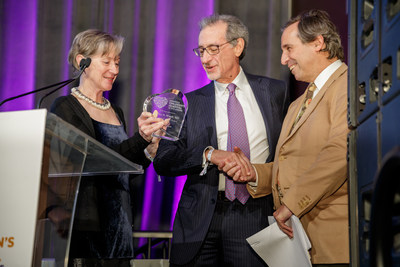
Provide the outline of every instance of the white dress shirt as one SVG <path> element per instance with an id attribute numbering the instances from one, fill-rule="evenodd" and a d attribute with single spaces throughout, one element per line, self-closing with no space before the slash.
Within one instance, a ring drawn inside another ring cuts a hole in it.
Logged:
<path id="1" fill-rule="evenodd" d="M 241 67 L 238 75 L 232 82 L 237 86 L 235 92 L 236 96 L 240 103 L 243 109 L 249 141 L 250 151 L 250 161 L 253 163 L 265 163 L 267 158 L 269 155 L 269 147 L 266 130 L 263 117 L 253 92 Z M 227 150 L 228 123 L 227 104 L 229 96 L 229 92 L 227 88 L 228 84 L 224 84 L 214 81 L 215 89 L 215 112 L 216 130 L 218 142 L 218 149 L 223 150 Z M 224 192 L 225 186 L 225 176 L 221 172 L 219 180 L 219 190 Z"/>
<path id="2" fill-rule="evenodd" d="M 342 61 L 340 60 L 336 60 L 336 61 L 332 63 L 321 72 L 317 77 L 314 82 L 314 83 L 316 86 L 316 88 L 313 93 L 313 97 L 311 98 L 314 98 L 327 81 L 336 70 L 342 65 Z"/>

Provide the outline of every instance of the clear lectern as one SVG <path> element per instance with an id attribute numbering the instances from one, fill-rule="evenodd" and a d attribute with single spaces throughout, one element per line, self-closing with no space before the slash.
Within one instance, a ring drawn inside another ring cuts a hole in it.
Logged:
<path id="1" fill-rule="evenodd" d="M 88 176 L 124 173 L 135 174 L 143 173 L 143 167 L 133 163 L 61 119 L 55 115 L 44 110 L 30 110 L 26 111 L 4 112 L 0 113 L 0 249 L 0 266 L 67 266 L 71 233 L 76 201 L 79 190 L 80 180 Z M 53 217 L 48 217 L 48 212 L 54 208 L 58 210 Z"/>

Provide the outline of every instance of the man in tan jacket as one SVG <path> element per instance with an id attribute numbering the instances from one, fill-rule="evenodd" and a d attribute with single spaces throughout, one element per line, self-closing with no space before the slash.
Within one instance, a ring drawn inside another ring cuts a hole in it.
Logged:
<path id="1" fill-rule="evenodd" d="M 347 151 L 347 66 L 343 62 L 344 56 L 339 35 L 334 25 L 325 11 L 312 10 L 290 20 L 285 26 L 281 39 L 282 56 L 281 63 L 288 66 L 296 80 L 310 83 L 311 91 L 308 98 L 307 91 L 291 104 L 283 124 L 275 155 L 274 162 L 265 164 L 254 164 L 254 170 L 239 148 L 235 150 L 242 158 L 241 163 L 234 159 L 228 160 L 220 164 L 219 168 L 239 182 L 248 182 L 248 190 L 254 198 L 273 194 L 275 210 L 274 216 L 280 229 L 290 237 L 293 237 L 293 230 L 285 223 L 293 214 L 299 217 L 312 245 L 310 253 L 313 266 L 348 266 L 349 260 L 347 165 L 346 155 Z M 248 164 L 245 169 L 243 161 Z"/>

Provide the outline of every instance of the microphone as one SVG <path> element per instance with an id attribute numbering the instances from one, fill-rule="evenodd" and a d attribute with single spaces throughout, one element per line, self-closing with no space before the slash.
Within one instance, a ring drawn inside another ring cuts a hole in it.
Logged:
<path id="1" fill-rule="evenodd" d="M 37 105 L 37 109 L 39 109 L 42 102 L 46 97 L 52 94 L 63 87 L 73 82 L 79 78 L 87 67 L 89 67 L 91 63 L 91 58 L 88 57 L 81 60 L 79 65 L 80 69 L 80 71 L 76 77 L 61 85 L 45 95 L 40 98 Z"/>
<path id="2" fill-rule="evenodd" d="M 81 73 L 82 71 L 83 73 L 83 70 L 90 66 L 91 62 L 91 58 L 87 57 L 89 58 L 85 58 L 81 60 L 79 65 Z"/>
<path id="3" fill-rule="evenodd" d="M 54 90 L 47 94 L 39 100 L 38 108 L 40 108 L 40 105 L 43 99 L 52 93 L 65 86 L 73 82 L 79 78 L 87 67 L 89 67 L 91 63 L 91 58 L 85 58 L 81 60 L 80 65 L 80 70 L 77 76 L 74 78 L 64 81 L 49 85 L 32 91 L 28 92 L 12 97 L 6 99 L 1 102 L 0 101 L 0 106 L 7 102 L 24 96 L 42 91 L 56 86 L 60 86 Z"/>

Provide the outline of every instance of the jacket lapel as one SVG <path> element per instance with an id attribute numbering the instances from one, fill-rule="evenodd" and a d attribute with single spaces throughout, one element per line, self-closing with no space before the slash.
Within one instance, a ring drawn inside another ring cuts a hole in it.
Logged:
<path id="1" fill-rule="evenodd" d="M 215 87 L 213 81 L 204 87 L 205 88 L 197 93 L 203 97 L 197 98 L 199 103 L 196 103 L 196 107 L 192 108 L 197 108 L 201 111 L 199 115 L 202 119 L 202 123 L 204 123 L 211 145 L 215 148 L 218 148 L 218 144 L 216 131 L 215 110 Z"/>
<path id="2" fill-rule="evenodd" d="M 269 86 L 269 85 L 264 86 L 266 87 L 261 87 L 260 82 L 256 77 L 256 79 L 249 77 L 246 74 L 249 83 L 261 112 L 262 116 L 264 119 L 265 126 L 268 133 L 268 128 L 267 126 L 271 123 L 272 123 L 270 114 L 272 113 L 270 101 L 265 101 L 266 99 L 270 100 L 268 92 Z"/>
<path id="3" fill-rule="evenodd" d="M 299 112 L 303 102 L 306 95 L 306 92 L 304 92 L 304 93 L 298 100 L 293 102 L 289 108 L 288 112 L 285 118 L 284 123 L 282 127 L 282 131 L 281 136 L 288 137 L 289 137 L 289 133 L 296 118 Z M 293 129 L 291 133 L 292 134 L 293 133 L 295 129 Z"/>
<path id="4" fill-rule="evenodd" d="M 302 95 L 302 101 L 298 103 L 295 110 L 298 111 L 294 114 L 292 114 L 293 118 L 291 118 L 291 124 L 289 124 L 289 130 L 287 131 L 288 137 L 288 138 L 294 134 L 304 123 L 319 104 L 324 96 L 326 92 L 328 89 L 337 78 L 345 71 L 346 71 L 347 67 L 343 62 L 342 65 L 334 72 L 311 102 L 311 103 L 307 108 L 302 116 L 295 126 L 290 134 L 289 133 L 290 129 L 293 124 L 294 120 L 296 117 L 304 100 L 306 92 Z"/>
<path id="5" fill-rule="evenodd" d="M 269 114 L 272 114 L 272 110 L 269 93 L 268 94 L 269 86 L 269 82 L 265 85 L 261 85 L 262 80 L 258 78 L 254 78 L 247 74 L 246 73 L 246 77 L 249 83 L 255 97 L 263 118 L 267 135 L 267 139 L 270 147 L 272 147 L 271 141 L 271 137 L 272 133 L 268 125 L 275 125 L 274 118 Z M 267 159 L 267 163 L 274 157 L 273 153 L 270 153 Z"/>

